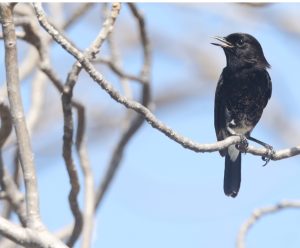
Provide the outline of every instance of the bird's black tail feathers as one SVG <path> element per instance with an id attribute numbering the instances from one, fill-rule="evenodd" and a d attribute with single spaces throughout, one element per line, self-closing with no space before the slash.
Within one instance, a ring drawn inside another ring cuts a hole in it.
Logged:
<path id="1" fill-rule="evenodd" d="M 241 154 L 237 148 L 233 145 L 228 148 L 228 151 L 225 158 L 225 162 L 224 183 L 224 193 L 228 196 L 232 197 L 236 197 L 239 191 L 241 180 Z"/>

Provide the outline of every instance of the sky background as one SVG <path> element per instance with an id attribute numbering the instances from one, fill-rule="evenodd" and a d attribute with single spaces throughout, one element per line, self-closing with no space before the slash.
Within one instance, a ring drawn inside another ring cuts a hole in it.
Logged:
<path id="1" fill-rule="evenodd" d="M 238 197 L 234 199 L 226 197 L 223 192 L 224 159 L 217 153 L 198 154 L 182 147 L 145 123 L 128 145 L 120 168 L 97 213 L 92 247 L 114 248 L 118 247 L 143 248 L 164 247 L 181 248 L 218 247 L 229 248 L 234 247 L 239 228 L 256 208 L 273 205 L 284 199 L 300 199 L 299 180 L 300 173 L 299 158 L 295 157 L 270 163 L 264 167 L 261 158 L 250 154 L 242 155 L 242 183 Z M 298 130 L 300 109 L 299 105 L 300 31 L 299 16 L 300 4 L 272 4 L 257 8 L 246 5 L 222 3 L 214 4 L 183 4 L 139 3 L 138 7 L 143 11 L 152 49 L 152 92 L 155 103 L 155 116 L 179 133 L 199 143 L 212 143 L 216 141 L 213 123 L 214 93 L 218 78 L 226 62 L 222 49 L 211 45 L 213 35 L 224 36 L 236 32 L 249 33 L 256 37 L 262 45 L 265 56 L 272 67 L 269 71 L 273 84 L 273 94 L 260 122 L 252 133 L 254 137 L 272 145 L 276 149 L 288 148 L 299 144 L 300 131 Z M 62 117 L 58 94 L 49 82 L 44 118 L 32 139 L 38 173 L 42 218 L 50 230 L 56 230 L 72 222 L 72 216 L 68 207 L 67 199 L 69 184 L 61 155 L 62 139 Z M 102 130 L 101 117 L 110 112 L 109 118 L 124 112 L 124 108 L 116 103 L 83 72 L 73 95 L 86 105 L 89 116 L 87 139 L 91 164 L 97 185 L 104 172 L 121 131 L 117 126 Z M 300 210 L 286 210 L 262 219 L 251 230 L 247 239 L 247 247 L 285 247 L 294 248 L 300 246 L 299 224 Z M 139 47 L 136 25 L 127 8 L 123 6 L 120 17 L 116 24 L 115 35 L 125 70 L 135 73 L 139 71 L 141 64 L 141 51 Z M 81 49 L 86 48 L 96 35 L 100 28 L 99 6 L 95 5 L 85 18 L 66 33 Z M 74 59 L 55 44 L 51 49 L 51 62 L 61 78 L 65 79 Z M 30 77 L 21 85 L 26 110 L 29 105 Z M 98 67 L 104 76 L 121 90 L 117 80 L 105 67 Z M 185 95 L 173 101 L 165 103 L 163 99 L 175 92 Z M 19 51 L 21 60 L 27 47 L 21 42 Z M 5 155 L 8 162 L 13 148 L 8 148 Z M 136 83 L 133 87 L 135 96 L 139 89 Z M 107 52 L 105 46 L 99 54 Z M 56 117 L 47 119 L 47 115 Z M 3 47 L 0 52 L 3 58 Z M 1 81 L 5 78 L 2 72 Z M 67 8 L 74 6 L 67 4 Z"/>

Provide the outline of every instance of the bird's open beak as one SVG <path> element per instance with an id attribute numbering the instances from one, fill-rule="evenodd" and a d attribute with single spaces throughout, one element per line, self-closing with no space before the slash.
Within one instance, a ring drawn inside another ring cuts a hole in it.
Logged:
<path id="1" fill-rule="evenodd" d="M 215 37 L 211 37 L 213 38 L 221 42 L 222 43 L 210 43 L 217 46 L 220 46 L 224 48 L 232 48 L 234 47 L 232 43 L 228 42 L 224 37 L 214 36 Z"/>

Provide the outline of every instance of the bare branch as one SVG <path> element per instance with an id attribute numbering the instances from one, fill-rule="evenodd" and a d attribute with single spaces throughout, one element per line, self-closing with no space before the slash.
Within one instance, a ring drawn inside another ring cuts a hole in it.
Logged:
<path id="1" fill-rule="evenodd" d="M 139 24 L 140 36 L 142 44 L 144 48 L 143 50 L 144 54 L 144 60 L 145 60 L 143 69 L 142 70 L 142 77 L 143 75 L 146 79 L 149 74 L 150 66 L 151 62 L 149 61 L 151 60 L 150 55 L 150 44 L 148 40 L 148 38 L 145 27 L 145 23 L 144 19 L 142 15 L 134 3 L 128 3 L 128 5 L 133 14 L 136 18 Z"/>
<path id="2" fill-rule="evenodd" d="M 107 42 L 110 52 L 110 59 L 111 69 L 115 68 L 117 70 L 121 71 L 122 63 L 121 57 L 119 51 L 115 38 L 115 35 L 116 31 L 110 33 L 107 38 Z M 128 79 L 124 77 L 122 77 L 116 72 L 115 72 L 119 77 L 119 81 L 121 86 L 122 86 L 124 96 L 128 98 L 128 99 L 132 99 L 133 97 L 133 92 L 132 88 Z M 123 130 L 129 126 L 132 116 L 133 112 L 129 109 L 127 109 L 125 114 L 123 118 L 122 125 L 121 125 Z M 108 3 L 104 3 L 102 8 L 103 18 L 107 18 L 109 14 Z"/>
<path id="3" fill-rule="evenodd" d="M 6 192 L 1 190 L 0 193 L 0 198 L 1 200 L 6 199 L 7 199 L 7 195 Z M 1 171 L 1 173 L 2 173 L 2 172 Z"/>
<path id="4" fill-rule="evenodd" d="M 94 220 L 94 204 L 95 200 L 94 185 L 94 180 L 92 170 L 89 162 L 87 149 L 85 143 L 85 120 L 86 120 L 84 107 L 80 105 L 76 105 L 77 110 L 78 122 L 77 128 L 76 143 L 76 148 L 79 155 L 80 163 L 84 176 L 85 195 L 84 204 L 84 213 L 83 217 L 84 221 L 83 235 L 82 246 L 84 248 L 89 248 L 91 243 L 93 230 Z"/>
<path id="5" fill-rule="evenodd" d="M 46 231 L 40 231 L 38 232 L 34 230 L 27 228 L 23 228 L 12 223 L 5 219 L 1 217 L 0 218 L 0 233 L 5 237 L 15 242 L 16 243 L 25 247 L 32 248 L 34 247 L 39 248 L 47 248 L 51 247 L 60 248 L 68 248 L 63 243 L 57 240 L 51 235 Z"/>
<path id="6" fill-rule="evenodd" d="M 119 3 L 113 3 L 112 5 L 112 9 L 109 16 L 106 19 L 103 24 L 100 32 L 89 48 L 87 50 L 86 55 L 87 59 L 94 58 L 97 53 L 99 53 L 99 50 L 104 42 L 112 31 L 113 30 L 116 19 L 118 16 L 121 8 L 121 4 Z"/>
<path id="7" fill-rule="evenodd" d="M 12 8 L 5 4 L 1 4 L 0 9 L 5 47 L 5 53 L 6 73 L 8 94 L 13 122 L 18 142 L 18 146 L 21 164 L 23 171 L 26 191 L 27 221 L 27 226 L 34 228 L 42 228 L 42 224 L 40 220 L 39 205 L 37 186 L 36 175 L 30 140 L 25 121 L 23 106 L 20 92 L 18 74 L 18 68 L 17 55 L 15 29 L 13 19 Z"/>
<path id="8" fill-rule="evenodd" d="M 95 208 L 98 209 L 98 207 L 102 201 L 104 195 L 113 179 L 116 172 L 122 159 L 125 148 L 128 143 L 133 136 L 138 130 L 144 122 L 144 118 L 140 115 L 136 115 L 132 120 L 128 128 L 124 130 L 119 141 L 116 146 L 113 153 L 108 167 L 102 180 L 96 196 L 96 203 Z M 141 42 L 143 50 L 143 66 L 141 70 L 141 78 L 143 83 L 141 93 L 141 102 L 144 106 L 148 107 L 150 103 L 150 76 L 149 72 L 150 64 L 150 58 L 149 41 L 145 29 L 145 23 L 143 18 L 139 12 L 136 8 L 134 4 L 130 4 L 132 12 L 138 22 L 140 33 Z"/>
<path id="9" fill-rule="evenodd" d="M 287 200 L 280 202 L 277 204 L 269 207 L 265 207 L 261 208 L 255 210 L 249 218 L 241 227 L 238 234 L 237 241 L 237 248 L 244 248 L 246 247 L 245 243 L 247 234 L 251 228 L 257 221 L 266 216 L 283 210 L 296 208 L 299 209 L 300 207 L 300 201 L 296 201 Z"/>
<path id="10" fill-rule="evenodd" d="M 27 124 L 30 135 L 36 127 L 40 119 L 41 114 L 43 113 L 44 99 L 45 99 L 46 81 L 47 77 L 40 71 L 38 71 L 35 75 L 35 76 L 32 82 L 31 99 L 31 103 L 29 111 L 27 115 Z"/>
<path id="11" fill-rule="evenodd" d="M 68 20 L 62 25 L 62 28 L 63 30 L 68 28 L 76 21 L 88 11 L 94 4 L 95 3 L 82 3 L 72 14 Z"/>
<path id="12" fill-rule="evenodd" d="M 104 79 L 103 75 L 96 70 L 90 61 L 86 59 L 83 53 L 81 52 L 73 45 L 48 22 L 44 12 L 40 4 L 34 3 L 33 5 L 35 9 L 38 19 L 41 25 L 52 37 L 60 45 L 80 62 L 83 67 L 93 80 L 99 84 L 113 99 L 128 108 L 132 109 L 143 116 L 152 127 L 160 131 L 170 138 L 184 147 L 197 152 L 212 152 L 221 150 L 226 148 L 230 145 L 239 143 L 241 141 L 240 137 L 234 136 L 229 137 L 222 141 L 211 144 L 201 144 L 194 142 L 187 138 L 179 134 L 166 125 L 155 117 L 153 113 L 147 108 L 135 101 L 129 100 L 118 93 L 108 81 Z M 275 152 L 271 159 L 273 160 L 277 160 L 293 156 L 300 154 L 300 150 L 298 146 L 288 149 L 282 150 Z M 259 149 L 249 146 L 246 152 L 260 156 L 266 156 L 268 153 L 267 149 L 263 148 Z"/>
<path id="13" fill-rule="evenodd" d="M 77 81 L 79 73 L 80 73 L 82 68 L 80 63 L 76 62 L 73 66 L 71 71 L 68 76 L 63 92 L 62 99 L 64 115 L 64 145 L 63 152 L 67 167 L 74 166 L 72 162 L 72 141 L 73 131 L 72 110 L 71 103 L 72 99 L 73 89 Z M 121 5 L 117 3 L 113 3 L 112 8 L 111 15 L 106 19 L 100 32 L 89 48 L 87 50 L 84 55 L 87 58 L 93 58 L 98 53 L 100 48 L 113 28 L 113 26 L 118 15 L 121 7 Z M 72 179 L 71 178 L 72 189 L 70 196 L 70 198 L 72 194 L 72 199 L 70 199 L 71 206 L 73 214 L 75 218 L 74 230 L 67 244 L 72 247 L 72 246 L 78 237 L 81 231 L 82 225 L 82 221 L 80 218 L 81 216 L 78 204 L 73 203 L 76 200 L 79 188 L 75 192 L 74 185 L 77 185 L 75 181 L 73 185 Z M 85 216 L 86 222 L 84 228 L 85 229 L 84 234 L 83 240 L 82 247 L 89 247 L 90 245 L 92 230 L 92 224 L 93 224 L 91 212 L 93 209 L 87 209 L 86 207 Z M 77 147 L 79 149 L 82 144 L 82 135 L 84 134 L 79 132 Z M 80 162 L 84 162 L 83 168 L 85 172 L 88 165 L 86 160 L 82 158 Z M 86 150 L 81 150 L 80 154 L 86 155 Z M 86 182 L 86 186 L 90 187 L 90 180 Z M 86 189 L 89 197 L 91 188 Z M 90 203 L 85 206 L 90 208 L 91 204 Z"/>
<path id="14" fill-rule="evenodd" d="M 68 225 L 64 227 L 60 230 L 56 231 L 55 236 L 61 240 L 66 240 L 71 235 L 73 228 L 74 225 L 72 224 L 70 225 Z"/>
<path id="15" fill-rule="evenodd" d="M 41 108 L 44 102 L 45 97 L 44 99 L 43 95 L 45 86 L 45 81 L 46 77 L 38 70 L 36 76 L 34 81 L 33 79 L 32 94 L 32 101 L 30 109 L 28 113 L 27 125 L 29 133 L 32 133 L 39 119 L 41 112 Z M 30 47 L 26 57 L 22 62 L 19 67 L 19 74 L 20 82 L 33 72 L 37 68 L 37 64 L 44 68 L 44 72 L 49 72 L 48 76 L 51 75 L 56 76 L 49 66 L 49 63 L 44 62 L 38 63 L 39 61 L 38 51 L 40 51 L 33 47 Z M 29 4 L 18 4 L 14 10 L 17 10 L 19 15 L 23 17 L 15 20 L 19 21 L 19 25 L 29 24 L 29 26 L 33 26 L 34 14 L 33 10 Z M 66 22 L 57 24 L 64 29 L 68 28 L 83 15 L 88 11 L 93 4 L 89 3 L 83 3 L 73 12 Z M 20 174 L 17 150 L 16 149 L 15 160 L 15 175 L 16 183 L 18 184 Z M 0 99 L 6 100 L 7 95 L 6 82 L 0 89 Z M 3 216 L 9 217 L 11 214 L 11 205 L 4 204 L 3 211 Z M 52 41 L 49 36 L 42 37 L 38 36 L 43 42 L 43 46 L 47 48 Z M 23 39 L 28 38 L 25 32 L 16 32 L 17 38 Z M 11 144 L 14 140 L 13 136 L 11 136 L 7 143 L 6 141 L 7 146 Z M 26 23 L 21 23 L 22 19 Z M 61 86 L 60 93 L 62 90 Z M 52 81 L 55 83 L 56 81 Z"/>
<path id="16" fill-rule="evenodd" d="M 30 237 L 26 235 L 26 229 L 24 229 L 12 223 L 5 219 L 0 216 L 0 233 L 4 236 L 18 244 L 23 245 L 33 245 L 33 241 L 28 238 Z M 30 229 L 28 229 L 28 232 L 32 234 L 34 232 Z"/>
<path id="17" fill-rule="evenodd" d="M 80 158 L 81 162 L 81 166 L 85 175 L 85 190 L 86 188 L 85 197 L 84 226 L 82 247 L 90 247 L 93 222 L 94 208 L 94 185 L 92 173 L 88 163 L 86 151 L 85 146 L 83 145 L 85 122 L 84 113 L 84 109 L 82 106 L 75 103 L 73 107 L 77 107 L 78 113 L 78 125 L 77 132 L 76 145 Z M 84 55 L 90 58 L 94 57 L 103 43 L 106 39 L 113 28 L 114 23 L 120 10 L 121 5 L 116 3 L 112 5 L 112 9 L 109 15 L 104 22 L 101 30 L 99 34 L 95 40 L 87 50 L 87 51 Z M 65 98 L 62 100 L 70 106 L 72 93 L 74 87 L 78 79 L 78 76 L 82 68 L 80 63 L 76 62 L 73 66 L 72 70 L 69 74 L 66 84 L 64 88 L 64 92 Z M 68 237 L 70 235 L 71 229 L 67 227 L 61 237 L 62 238 Z"/>
<path id="18" fill-rule="evenodd" d="M 32 151 L 29 136 L 26 125 L 25 120 L 19 85 L 16 41 L 15 28 L 13 18 L 13 5 L 2 3 L 0 6 L 0 15 L 5 47 L 5 56 L 6 74 L 8 95 L 11 111 L 13 125 L 17 136 L 20 162 L 22 167 L 25 185 L 26 213 L 26 225 L 28 228 L 24 229 L 14 225 L 2 217 L 0 219 L 0 233 L 4 236 L 14 241 L 27 247 L 65 247 L 65 245 L 58 240 L 47 231 L 43 225 L 40 219 L 38 192 L 37 186 L 36 175 Z"/>
<path id="19" fill-rule="evenodd" d="M 63 12 L 64 3 L 60 2 L 49 2 L 48 4 L 47 2 L 49 9 L 50 15 L 55 18 L 52 18 L 55 24 L 55 25 L 62 26 L 60 25 L 64 23 L 64 10 Z"/>
<path id="20" fill-rule="evenodd" d="M 19 75 L 20 81 L 25 78 L 36 68 L 38 61 L 39 58 L 36 49 L 32 48 L 30 48 L 25 58 L 22 62 L 19 67 Z M 67 29 L 82 16 L 92 7 L 94 3 L 82 3 L 71 15 L 64 23 L 60 25 L 63 30 Z M 19 4 L 16 6 L 16 10 L 26 12 L 25 15 L 23 12 L 22 16 L 27 16 L 25 17 L 31 16 L 32 10 L 32 8 L 30 8 L 30 5 Z M 5 84 L 3 84 L 4 86 L 0 88 L 0 99 L 4 99 L 7 96 Z M 24 37 L 25 33 L 21 32 L 16 32 L 17 38 L 24 39 Z M 48 36 L 45 41 L 47 46 L 52 42 L 52 41 Z"/>
<path id="21" fill-rule="evenodd" d="M 67 170 L 69 174 L 71 185 L 71 190 L 69 196 L 69 200 L 72 212 L 75 218 L 75 223 L 74 227 L 73 232 L 68 243 L 68 246 L 72 247 L 79 236 L 80 235 L 83 223 L 82 217 L 77 199 L 80 187 L 76 169 L 71 155 L 73 125 L 72 122 L 72 118 L 70 115 L 70 111 L 68 103 L 65 103 L 68 105 L 63 104 L 63 109 L 65 114 L 64 137 L 64 144 L 63 155 L 67 166 Z M 39 53 L 41 61 L 40 66 L 41 70 L 45 73 L 57 89 L 59 92 L 63 93 L 63 87 L 62 82 L 58 77 L 51 67 L 45 42 L 39 34 L 37 30 L 31 23 L 27 23 L 29 24 L 23 27 L 27 29 L 27 35 L 25 39 L 30 43 L 35 46 Z M 82 106 L 78 103 L 72 100 L 71 104 L 78 104 L 75 106 Z M 63 94 L 63 102 L 68 101 Z"/>
<path id="22" fill-rule="evenodd" d="M 17 16 L 30 16 L 34 15 L 33 9 L 31 7 L 29 3 L 20 3 L 14 7 L 14 14 Z"/>
<path id="23" fill-rule="evenodd" d="M 41 61 L 40 66 L 41 70 L 47 75 L 59 92 L 63 93 L 62 97 L 63 101 L 63 107 L 65 120 L 64 145 L 63 154 L 66 162 L 67 168 L 70 178 L 72 188 L 69 197 L 70 204 L 72 212 L 75 218 L 75 222 L 73 231 L 69 238 L 68 245 L 72 247 L 79 236 L 81 232 L 83 223 L 82 217 L 77 199 L 77 196 L 79 192 L 79 182 L 76 169 L 71 154 L 72 150 L 73 124 L 71 109 L 72 106 L 78 109 L 79 116 L 79 125 L 83 125 L 80 123 L 81 119 L 84 114 L 84 109 L 82 105 L 72 99 L 71 94 L 69 94 L 70 85 L 73 81 L 68 79 L 68 85 L 64 88 L 61 81 L 53 70 L 50 64 L 46 40 L 40 35 L 38 30 L 31 20 L 23 20 L 22 25 L 26 33 L 25 40 L 33 45 L 38 50 Z M 85 175 L 92 174 L 88 172 L 88 162 L 86 159 L 86 153 L 82 141 L 83 137 L 81 133 L 79 136 L 81 140 L 78 141 L 78 146 L 77 146 L 82 167 Z M 90 199 L 90 195 L 93 195 L 94 186 L 91 187 L 91 181 L 89 177 L 86 182 L 88 194 L 87 215 L 90 220 L 85 221 L 86 225 L 91 225 L 92 221 L 89 208 L 93 210 L 94 205 L 94 201 Z M 91 230 L 87 233 L 91 234 Z"/>
<path id="24" fill-rule="evenodd" d="M 14 153 L 13 167 L 14 171 L 12 178 L 4 171 L 3 176 L 4 174 L 3 181 L 7 181 L 7 184 L 11 184 L 11 186 L 6 186 L 8 192 L 8 190 L 12 192 L 12 197 L 14 198 L 9 201 L 11 202 L 4 202 L 1 216 L 9 220 L 11 217 L 12 211 L 14 210 L 16 211 L 21 222 L 23 226 L 27 226 L 23 222 L 23 218 L 18 214 L 19 212 L 24 210 L 25 215 L 26 217 L 26 208 L 24 200 L 24 196 L 22 193 L 22 199 L 23 203 L 21 207 L 21 197 L 19 197 L 19 192 L 14 193 L 13 194 L 14 188 L 19 191 L 20 180 L 24 177 L 21 176 L 21 167 L 19 164 L 19 157 L 17 149 L 16 149 Z M 1 242 L 0 247 L 2 247 L 2 243 Z M 7 139 L 8 140 L 6 143 L 11 140 Z"/>
<path id="25" fill-rule="evenodd" d="M 23 194 L 19 191 L 17 186 L 4 167 L 2 155 L 2 148 L 4 143 L 10 134 L 12 129 L 12 123 L 9 108 L 2 103 L 0 106 L 1 128 L 0 129 L 0 184 L 1 188 L 5 194 L 5 197 L 11 205 L 18 215 L 19 219 L 23 226 L 27 225 L 26 224 L 26 211 L 24 203 L 24 199 Z"/>
<path id="26" fill-rule="evenodd" d="M 12 208 L 17 214 L 21 223 L 25 228 L 26 224 L 26 210 L 24 202 L 24 197 L 22 193 L 18 190 L 18 188 L 13 179 L 9 174 L 7 170 L 4 167 L 3 162 L 1 157 L 0 160 L 0 166 L 2 171 L 1 174 L 2 179 L 1 182 L 1 187 L 3 187 L 5 194 L 6 198 L 9 202 L 11 204 Z"/>
<path id="27" fill-rule="evenodd" d="M 145 83 L 143 79 L 142 78 L 135 75 L 129 74 L 125 72 L 115 63 L 110 59 L 101 57 L 102 58 L 98 58 L 93 61 L 95 63 L 101 63 L 106 65 L 115 73 L 120 77 L 126 79 L 144 84 Z"/>
<path id="28" fill-rule="evenodd" d="M 111 70 L 113 66 L 114 67 L 120 69 L 121 65 L 122 67 L 122 62 L 115 38 L 115 33 L 117 32 L 112 32 L 108 35 L 107 39 L 107 43 L 110 51 L 111 65 L 112 65 Z M 131 87 L 128 79 L 119 75 L 119 77 L 120 83 L 123 89 L 124 94 L 128 99 L 132 99 L 133 95 L 132 89 Z M 128 110 L 127 109 L 126 114 L 124 117 L 124 125 L 122 126 L 127 127 L 129 124 L 130 118 L 132 114 L 132 111 Z M 108 4 L 104 3 L 102 9 L 103 15 L 106 19 L 109 14 Z M 119 74 L 115 72 L 117 75 Z"/>
<path id="29" fill-rule="evenodd" d="M 72 95 L 72 91 L 67 86 L 63 92 L 62 98 L 62 102 L 64 118 L 64 124 L 63 147 L 63 155 L 66 165 L 67 170 L 69 175 L 71 186 L 71 190 L 69 194 L 69 201 L 70 205 L 75 221 L 73 230 L 72 234 L 67 243 L 68 246 L 71 247 L 74 245 L 80 234 L 82 229 L 83 223 L 82 216 L 79 205 L 77 201 L 77 197 L 79 193 L 80 187 L 79 180 L 77 175 L 77 171 L 72 157 L 73 133 L 72 104 L 71 106 Z"/>

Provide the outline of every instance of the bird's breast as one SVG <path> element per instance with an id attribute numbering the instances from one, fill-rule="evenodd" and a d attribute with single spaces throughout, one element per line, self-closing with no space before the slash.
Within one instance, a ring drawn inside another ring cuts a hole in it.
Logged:
<path id="1" fill-rule="evenodd" d="M 231 73 L 230 76 L 226 77 L 226 73 L 223 80 L 224 86 L 224 94 L 226 97 L 225 103 L 228 113 L 226 119 L 230 122 L 234 123 L 233 129 L 238 133 L 244 133 L 242 134 L 250 133 L 261 117 L 263 110 L 267 103 L 268 99 L 266 95 L 266 91 L 267 85 L 266 77 L 259 72 L 252 71 L 248 73 Z"/>

